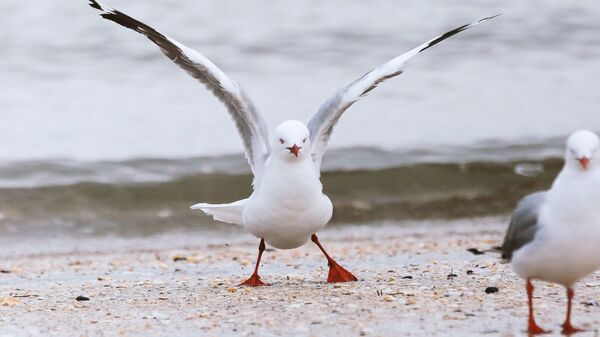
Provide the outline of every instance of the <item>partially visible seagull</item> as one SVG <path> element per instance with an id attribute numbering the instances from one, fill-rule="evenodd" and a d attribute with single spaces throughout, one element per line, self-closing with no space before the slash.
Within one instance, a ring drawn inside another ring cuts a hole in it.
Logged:
<path id="1" fill-rule="evenodd" d="M 260 240 L 258 257 L 253 275 L 240 285 L 259 286 L 265 285 L 257 273 L 266 243 L 279 249 L 292 249 L 302 246 L 310 239 L 317 245 L 326 257 L 329 267 L 328 282 L 339 282 L 356 281 L 356 277 L 338 264 L 325 250 L 315 234 L 328 223 L 332 216 L 333 207 L 329 198 L 323 193 L 320 178 L 320 168 L 325 149 L 334 127 L 345 110 L 367 94 L 383 81 L 401 74 L 405 63 L 415 55 L 454 35 L 493 17 L 488 17 L 452 30 L 432 39 L 372 70 L 339 91 L 323 104 L 307 125 L 301 122 L 292 120 L 281 123 L 270 137 L 265 121 L 240 85 L 231 79 L 203 55 L 164 35 L 153 28 L 119 11 L 106 6 L 95 0 L 90 0 L 90 5 L 101 11 L 101 16 L 144 35 L 158 46 L 164 54 L 176 64 L 202 83 L 225 104 L 236 125 L 244 145 L 245 154 L 254 175 L 253 184 L 254 190 L 249 198 L 226 204 L 197 204 L 191 207 L 212 215 L 215 220 L 241 225 Z"/>
<path id="2" fill-rule="evenodd" d="M 503 258 L 508 259 L 516 273 L 526 280 L 529 308 L 528 334 L 533 335 L 548 332 L 540 327 L 535 322 L 532 302 L 533 290 L 532 280 L 542 280 L 560 284 L 566 287 L 568 301 L 566 319 L 562 327 L 562 332 L 567 335 L 582 331 L 571 324 L 572 301 L 574 294 L 573 285 L 580 279 L 590 274 L 600 267 L 600 139 L 594 132 L 582 130 L 574 133 L 568 138 L 564 166 L 549 190 L 532 194 L 524 198 L 515 210 L 502 247 Z"/>

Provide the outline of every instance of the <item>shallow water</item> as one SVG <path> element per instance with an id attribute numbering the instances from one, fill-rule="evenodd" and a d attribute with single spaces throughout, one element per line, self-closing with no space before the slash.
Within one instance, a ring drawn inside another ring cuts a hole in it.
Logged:
<path id="1" fill-rule="evenodd" d="M 2 209 L 0 216 L 0 236 L 51 236 L 67 233 L 74 235 L 122 235 L 126 236 L 149 235 L 175 230 L 224 231 L 235 230 L 235 225 L 216 223 L 197 211 L 190 210 L 188 206 L 201 201 L 220 203 L 246 198 L 251 192 L 251 176 L 246 174 L 231 174 L 214 173 L 196 175 L 163 182 L 126 184 L 82 183 L 61 186 L 26 188 L 4 188 L 0 194 Z M 334 214 L 330 225 L 365 224 L 387 222 L 396 223 L 413 219 L 446 219 L 507 214 L 522 196 L 535 191 L 548 188 L 563 163 L 559 160 L 552 159 L 543 161 L 498 163 L 482 162 L 447 164 L 417 164 L 385 169 L 339 171 L 325 172 L 322 177 L 324 189 L 334 204 Z"/>

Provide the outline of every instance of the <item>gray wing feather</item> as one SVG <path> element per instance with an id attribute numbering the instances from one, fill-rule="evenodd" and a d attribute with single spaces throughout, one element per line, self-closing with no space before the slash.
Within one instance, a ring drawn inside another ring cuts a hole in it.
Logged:
<path id="1" fill-rule="evenodd" d="M 487 17 L 466 25 L 458 27 L 428 41 L 372 70 L 339 91 L 332 97 L 323 104 L 309 122 L 308 125 L 312 147 L 311 152 L 317 169 L 320 170 L 321 162 L 326 146 L 334 127 L 343 113 L 353 104 L 377 87 L 381 82 L 399 75 L 403 73 L 403 68 L 406 62 L 417 54 L 454 35 L 478 24 L 496 17 L 497 16 Z"/>
<path id="2" fill-rule="evenodd" d="M 191 76 L 205 85 L 226 107 L 235 123 L 244 145 L 246 156 L 255 176 L 261 171 L 269 152 L 268 139 L 268 128 L 263 118 L 248 97 L 244 89 L 236 82 L 232 80 L 209 60 L 197 52 L 166 36 L 147 25 L 117 10 L 108 7 L 95 0 L 90 0 L 90 6 L 102 11 L 102 17 L 144 35 L 158 46 L 163 53 L 176 64 L 183 69 Z"/>
<path id="3" fill-rule="evenodd" d="M 520 201 L 512 216 L 510 224 L 505 236 L 502 248 L 502 258 L 506 259 L 510 261 L 512 259 L 513 253 L 525 245 L 533 241 L 539 228 L 538 220 L 540 209 L 546 198 L 547 192 L 538 192 L 527 196 Z"/>

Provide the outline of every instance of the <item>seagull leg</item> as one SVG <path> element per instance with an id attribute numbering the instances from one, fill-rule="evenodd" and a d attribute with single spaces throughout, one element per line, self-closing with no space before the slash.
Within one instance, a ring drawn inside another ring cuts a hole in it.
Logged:
<path id="1" fill-rule="evenodd" d="M 311 237 L 312 242 L 314 242 L 320 249 L 323 253 L 327 259 L 329 268 L 329 272 L 327 282 L 331 283 L 338 282 L 342 282 L 357 281 L 357 278 L 351 273 L 339 265 L 336 261 L 331 258 L 322 246 L 317 237 L 315 233 Z"/>
<path id="2" fill-rule="evenodd" d="M 540 334 L 545 334 L 550 332 L 547 331 L 538 326 L 535 321 L 533 307 L 533 292 L 534 288 L 531 282 L 531 279 L 527 279 L 527 289 L 529 308 L 528 334 L 530 336 Z"/>
<path id="3" fill-rule="evenodd" d="M 565 321 L 563 325 L 562 334 L 567 335 L 569 335 L 580 332 L 583 332 L 584 330 L 576 328 L 571 325 L 572 301 L 572 300 L 574 296 L 574 290 L 570 288 L 567 288 L 567 296 L 568 300 L 567 311 L 567 316 Z"/>
<path id="4" fill-rule="evenodd" d="M 244 285 L 246 286 L 250 286 L 254 287 L 259 286 L 265 286 L 269 285 L 265 283 L 260 280 L 260 276 L 258 275 L 258 271 L 262 255 L 265 249 L 265 246 L 264 239 L 261 239 L 259 246 L 259 252 L 255 268 L 253 273 L 250 278 L 238 285 L 240 286 Z"/>

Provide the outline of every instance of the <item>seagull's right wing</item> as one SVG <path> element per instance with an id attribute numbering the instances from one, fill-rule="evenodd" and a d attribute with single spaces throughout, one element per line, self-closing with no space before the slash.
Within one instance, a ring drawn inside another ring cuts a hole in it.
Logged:
<path id="1" fill-rule="evenodd" d="M 325 149 L 334 127 L 341 116 L 349 107 L 374 89 L 382 82 L 386 80 L 402 74 L 405 63 L 419 53 L 448 38 L 456 34 L 497 16 L 484 18 L 469 24 L 464 25 L 449 31 L 426 42 L 372 70 L 339 91 L 322 105 L 317 112 L 311 119 L 308 124 L 312 149 L 311 150 L 316 169 L 320 170 L 321 162 Z"/>
<path id="2" fill-rule="evenodd" d="M 219 100 L 225 104 L 237 127 L 245 148 L 245 154 L 255 176 L 260 176 L 265 161 L 270 151 L 268 140 L 268 128 L 262 116 L 256 109 L 241 86 L 230 78 L 209 60 L 199 53 L 166 36 L 149 26 L 117 10 L 108 7 L 95 0 L 90 0 L 90 6 L 101 11 L 102 17 L 144 35 L 158 46 L 165 55 L 190 75 L 205 85 Z"/>
<path id="3" fill-rule="evenodd" d="M 502 258 L 511 261 L 513 253 L 525 245 L 533 241 L 539 227 L 538 221 L 540 209 L 546 198 L 547 192 L 538 192 L 527 196 L 520 201 L 512 216 L 511 221 L 503 242 L 502 249 Z"/>

